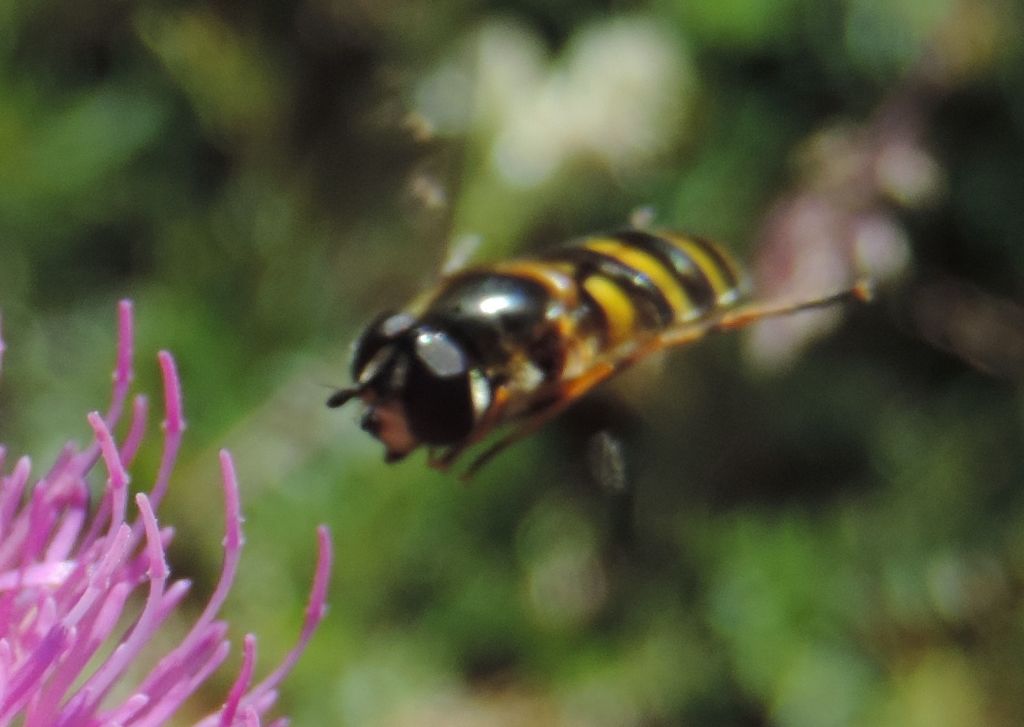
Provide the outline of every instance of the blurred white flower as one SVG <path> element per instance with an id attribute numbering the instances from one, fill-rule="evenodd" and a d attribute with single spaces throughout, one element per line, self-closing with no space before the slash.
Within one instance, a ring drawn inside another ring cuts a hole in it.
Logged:
<path id="1" fill-rule="evenodd" d="M 488 24 L 473 38 L 472 52 L 445 63 L 422 83 L 417 96 L 418 110 L 440 130 L 457 134 L 479 127 L 489 140 L 490 161 L 501 178 L 512 187 L 533 187 L 549 181 L 565 165 L 581 157 L 597 158 L 617 171 L 648 161 L 681 139 L 695 78 L 678 40 L 648 20 L 623 17 L 592 25 L 574 36 L 560 57 L 551 61 L 537 38 L 519 25 L 507 21 Z"/>

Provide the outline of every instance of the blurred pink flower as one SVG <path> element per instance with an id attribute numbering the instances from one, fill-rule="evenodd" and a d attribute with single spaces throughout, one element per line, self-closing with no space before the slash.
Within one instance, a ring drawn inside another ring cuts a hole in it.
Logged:
<path id="1" fill-rule="evenodd" d="M 164 725 L 228 655 L 227 623 L 216 618 L 235 577 L 242 541 L 238 485 L 230 455 L 222 450 L 220 460 L 226 519 L 225 551 L 220 579 L 207 605 L 186 636 L 145 673 L 137 658 L 189 591 L 189 580 L 171 580 L 164 553 L 174 530 L 159 527 L 154 514 L 166 492 L 184 428 L 179 382 L 172 357 L 164 351 L 158 355 L 164 386 L 165 411 L 162 460 L 150 493 L 135 495 L 135 519 L 128 522 L 128 471 L 143 437 L 147 412 L 147 398 L 136 395 L 127 432 L 120 443 L 112 435 L 127 398 L 132 378 L 132 306 L 126 300 L 119 307 L 119 338 L 111 406 L 105 417 L 95 412 L 87 416 L 95 438 L 84 450 L 68 444 L 48 471 L 31 485 L 31 459 L 22 456 L 5 475 L 5 449 L 0 446 L 0 725 L 18 724 L 23 727 L 148 726 Z M 305 620 L 296 646 L 267 678 L 254 685 L 255 637 L 245 636 L 242 667 L 221 708 L 198 722 L 202 727 L 227 726 L 257 727 L 275 701 L 277 687 L 295 663 L 324 614 L 331 555 L 328 530 L 319 527 L 319 553 Z M 86 477 L 102 458 L 108 479 L 97 504 L 92 505 Z M 124 613 L 127 600 L 136 592 L 144 598 L 136 616 Z M 271 725 L 287 724 L 280 718 Z"/>
<path id="2" fill-rule="evenodd" d="M 910 235 L 900 215 L 901 211 L 924 206 L 939 196 L 944 184 L 943 169 L 927 148 L 928 116 L 935 102 L 935 92 L 925 84 L 909 82 L 882 102 L 871 118 L 857 125 L 839 124 L 818 131 L 805 144 L 801 154 L 801 178 L 796 186 L 778 198 L 761 226 L 755 260 L 756 290 L 765 299 L 799 299 L 845 288 L 858 279 L 870 279 L 874 285 L 886 286 L 902 277 L 911 265 Z M 840 309 L 813 311 L 767 321 L 753 329 L 747 341 L 748 350 L 759 364 L 774 368 L 791 362 L 805 346 L 833 328 L 841 318 Z"/>

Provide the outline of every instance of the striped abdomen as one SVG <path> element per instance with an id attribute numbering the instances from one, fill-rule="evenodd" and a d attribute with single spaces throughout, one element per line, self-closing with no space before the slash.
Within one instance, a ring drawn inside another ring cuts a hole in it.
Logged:
<path id="1" fill-rule="evenodd" d="M 477 362 L 494 375 L 519 378 L 529 366 L 528 379 L 553 380 L 587 367 L 595 356 L 641 341 L 646 335 L 701 318 L 713 311 L 732 304 L 741 296 L 738 269 L 723 251 L 706 241 L 674 233 L 624 232 L 588 237 L 539 257 L 515 260 L 463 271 L 450 278 L 424 304 L 421 321 L 441 328 L 457 338 Z"/>
<path id="2" fill-rule="evenodd" d="M 624 231 L 609 235 L 584 238 L 575 244 L 554 250 L 543 259 L 570 271 L 578 290 L 582 307 L 588 310 L 602 339 L 602 348 L 608 350 L 648 332 L 655 332 L 698 319 L 717 309 L 732 305 L 741 297 L 741 278 L 736 266 L 725 252 L 706 240 L 669 232 L 655 234 L 641 231 Z"/>

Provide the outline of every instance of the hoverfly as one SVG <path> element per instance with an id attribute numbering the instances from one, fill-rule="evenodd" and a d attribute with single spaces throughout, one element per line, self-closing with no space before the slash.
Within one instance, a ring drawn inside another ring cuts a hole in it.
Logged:
<path id="1" fill-rule="evenodd" d="M 431 467 L 447 469 L 469 448 L 506 424 L 511 429 L 475 458 L 463 476 L 468 478 L 500 451 L 552 419 L 595 386 L 655 352 L 695 341 L 710 333 L 740 328 L 761 319 L 830 305 L 849 298 L 867 299 L 870 291 L 864 282 L 839 292 L 810 299 L 771 304 L 744 302 L 744 286 L 739 268 L 722 248 L 702 238 L 668 231 L 629 230 L 586 237 L 538 256 L 466 268 L 448 275 L 403 310 L 381 314 L 365 330 L 355 344 L 351 367 L 354 385 L 334 392 L 326 404 L 336 408 L 357 397 L 366 405 L 360 426 L 384 444 L 386 462 L 400 461 L 422 444 L 428 448 Z"/>

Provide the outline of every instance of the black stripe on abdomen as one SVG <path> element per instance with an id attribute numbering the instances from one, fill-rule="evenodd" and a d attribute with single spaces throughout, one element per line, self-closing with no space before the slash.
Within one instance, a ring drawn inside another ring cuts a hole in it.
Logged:
<path id="1" fill-rule="evenodd" d="M 717 301 L 717 296 L 710 280 L 697 263 L 683 250 L 669 240 L 654 234 L 633 230 L 616 232 L 610 236 L 624 244 L 642 251 L 658 260 L 674 277 L 687 295 L 698 315 L 714 307 Z M 720 260 L 720 256 L 715 256 L 715 260 Z"/>
<path id="2" fill-rule="evenodd" d="M 640 325 L 645 328 L 661 329 L 670 325 L 675 320 L 675 311 L 662 292 L 649 276 L 613 257 L 587 248 L 584 240 L 583 245 L 566 247 L 553 251 L 550 255 L 545 256 L 545 260 L 566 262 L 574 266 L 574 277 L 581 286 L 588 277 L 598 275 L 613 283 L 626 295 L 633 305 Z"/>

